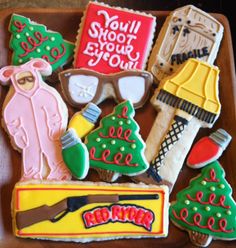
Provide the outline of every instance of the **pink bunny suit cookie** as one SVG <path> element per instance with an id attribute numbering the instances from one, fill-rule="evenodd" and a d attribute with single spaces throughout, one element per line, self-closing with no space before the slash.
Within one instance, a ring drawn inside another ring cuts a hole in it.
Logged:
<path id="1" fill-rule="evenodd" d="M 46 76 L 50 75 L 52 71 L 51 66 L 45 61 L 41 59 L 32 59 L 32 60 L 20 66 L 6 66 L 0 70 L 0 80 L 4 85 L 10 80 L 12 84 L 3 106 L 3 123 L 6 130 L 10 136 L 14 148 L 22 151 L 22 165 L 23 169 L 22 176 L 22 180 L 31 179 L 49 179 L 53 180 L 70 179 L 71 175 L 64 164 L 61 153 L 60 138 L 66 128 L 67 122 L 67 108 L 57 91 L 43 82 L 41 75 Z M 45 171 L 45 161 L 47 161 L 49 171 Z"/>

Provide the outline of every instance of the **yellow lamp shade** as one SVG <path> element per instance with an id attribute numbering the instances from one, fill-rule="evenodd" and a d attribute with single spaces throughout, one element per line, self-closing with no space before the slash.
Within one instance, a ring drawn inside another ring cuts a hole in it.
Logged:
<path id="1" fill-rule="evenodd" d="M 161 89 L 166 91 L 175 96 L 179 98 L 187 101 L 205 110 L 215 114 L 220 114 L 221 105 L 218 96 L 218 88 L 219 70 L 218 68 L 207 63 L 196 59 L 190 59 L 180 67 L 178 71 L 169 77 L 168 77 L 161 81 Z"/>

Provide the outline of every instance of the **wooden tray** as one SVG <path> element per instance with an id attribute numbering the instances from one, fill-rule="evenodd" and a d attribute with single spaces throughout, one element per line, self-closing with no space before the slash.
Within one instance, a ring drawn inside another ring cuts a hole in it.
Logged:
<path id="1" fill-rule="evenodd" d="M 104 243 L 107 248 L 112 247 L 131 247 L 135 244 L 136 248 L 143 247 L 194 247 L 190 242 L 187 233 L 177 228 L 170 223 L 168 238 L 164 239 L 121 240 L 82 244 L 21 239 L 14 237 L 12 233 L 10 204 L 11 206 L 11 195 L 14 185 L 20 177 L 20 171 L 21 157 L 19 153 L 12 149 L 6 133 L 0 127 L 0 188 L 1 192 L 0 213 L 0 248 L 19 247 L 23 248 L 54 247 L 99 247 L 104 248 Z M 224 36 L 216 63 L 219 67 L 221 71 L 220 76 L 220 98 L 222 105 L 222 113 L 212 130 L 205 129 L 200 131 L 196 139 L 208 134 L 220 127 L 225 129 L 233 136 L 233 140 L 220 160 L 226 172 L 226 179 L 232 186 L 234 190 L 233 196 L 236 200 L 236 158 L 235 154 L 236 148 L 236 87 L 232 46 L 229 25 L 226 17 L 219 14 L 213 14 L 224 26 Z M 0 11 L 0 67 L 10 64 L 10 53 L 8 47 L 10 35 L 7 31 L 11 13 L 17 13 L 26 16 L 37 22 L 44 24 L 51 30 L 59 31 L 65 38 L 73 42 L 76 36 L 82 14 L 82 10 L 76 9 L 9 9 Z M 157 113 L 148 101 L 142 109 L 137 110 L 135 118 L 139 124 L 141 129 L 141 134 L 145 140 L 149 132 Z M 200 171 L 192 170 L 184 165 L 171 195 L 170 199 L 174 200 L 177 192 L 187 186 L 191 178 L 197 175 Z M 159 31 L 168 13 L 169 12 L 157 11 L 150 12 L 157 17 L 157 35 Z M 103 109 L 103 116 L 111 112 L 115 104 L 113 100 L 109 100 L 100 105 Z M 211 247 L 236 247 L 236 241 L 229 242 L 217 241 L 213 241 Z M 98 181 L 98 175 L 94 172 L 90 170 L 87 180 Z M 1 106 L 7 91 L 7 88 L 2 88 L 1 102 Z M 117 182 L 130 182 L 129 178 L 122 177 Z M 70 115 L 76 110 L 69 107 Z M 59 85 L 55 85 L 60 90 Z"/>

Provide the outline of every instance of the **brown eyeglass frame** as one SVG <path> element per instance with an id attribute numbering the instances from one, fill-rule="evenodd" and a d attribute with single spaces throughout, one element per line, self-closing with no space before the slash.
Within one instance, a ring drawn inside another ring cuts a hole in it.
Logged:
<path id="1" fill-rule="evenodd" d="M 135 70 L 124 71 L 108 75 L 106 74 L 99 73 L 95 71 L 86 69 L 69 69 L 59 73 L 59 78 L 61 85 L 63 94 L 70 105 L 77 108 L 80 108 L 87 104 L 87 103 L 82 104 L 74 101 L 71 96 L 69 92 L 69 78 L 74 75 L 78 75 L 93 76 L 98 78 L 98 83 L 96 92 L 91 102 L 98 104 L 102 101 L 99 100 L 102 94 L 105 84 L 112 84 L 118 103 L 129 99 L 123 99 L 121 96 L 118 85 L 118 80 L 123 77 L 135 76 L 139 76 L 145 78 L 145 91 L 143 96 L 140 101 L 134 104 L 134 108 L 139 108 L 143 106 L 147 99 L 149 95 L 151 86 L 153 82 L 153 78 L 152 74 L 146 71 L 133 71 Z"/>

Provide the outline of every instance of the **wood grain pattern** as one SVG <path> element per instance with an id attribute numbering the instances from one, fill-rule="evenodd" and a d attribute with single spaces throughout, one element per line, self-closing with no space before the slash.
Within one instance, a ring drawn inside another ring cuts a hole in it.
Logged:
<path id="1" fill-rule="evenodd" d="M 16 247 L 23 248 L 32 248 L 77 247 L 99 247 L 104 248 L 105 244 L 107 248 L 112 247 L 131 247 L 135 244 L 135 248 L 148 247 L 194 247 L 190 242 L 187 233 L 180 230 L 170 224 L 168 238 L 164 239 L 121 240 L 116 241 L 94 242 L 87 244 L 81 244 L 57 242 L 30 240 L 15 238 L 12 234 L 10 205 L 11 203 L 11 193 L 15 184 L 20 177 L 21 156 L 18 152 L 13 150 L 6 133 L 0 127 L 0 188 L 1 192 L 0 211 L 0 248 Z M 236 157 L 234 154 L 236 150 L 236 87 L 234 71 L 234 66 L 231 37 L 228 21 L 223 15 L 215 14 L 213 15 L 224 25 L 225 31 L 223 39 L 216 63 L 221 70 L 220 77 L 220 97 L 222 105 L 222 114 L 212 130 L 202 129 L 196 139 L 196 140 L 205 135 L 207 135 L 220 127 L 225 129 L 233 136 L 233 140 L 220 160 L 226 172 L 226 178 L 232 186 L 234 190 L 233 198 L 236 198 Z M 82 11 L 78 9 L 9 9 L 0 12 L 0 67 L 10 63 L 10 54 L 8 47 L 10 35 L 7 31 L 11 13 L 16 13 L 24 15 L 39 23 L 46 24 L 49 29 L 61 32 L 64 37 L 72 42 L 75 41 L 76 34 L 80 21 L 82 15 Z M 135 117 L 141 128 L 141 134 L 145 140 L 149 132 L 157 113 L 148 101 L 143 108 L 138 110 Z M 198 171 L 192 170 L 184 165 L 170 198 L 174 200 L 177 192 L 187 186 L 190 179 L 198 174 Z M 168 13 L 169 12 L 153 11 L 151 13 L 157 16 L 157 35 Z M 113 100 L 108 100 L 101 104 L 103 111 L 102 115 L 104 116 L 111 112 L 115 104 Z M 217 241 L 213 241 L 211 247 L 219 248 L 227 245 L 227 247 L 236 247 L 236 241 L 229 242 Z M 87 180 L 98 181 L 98 176 L 94 171 L 90 171 Z M 1 107 L 8 88 L 2 88 L 1 101 Z M 130 178 L 122 177 L 117 182 L 130 182 Z M 76 109 L 69 107 L 70 116 Z M 60 86 L 56 85 L 56 86 L 60 92 Z"/>

